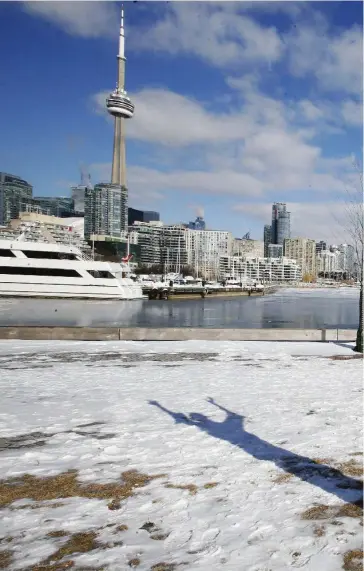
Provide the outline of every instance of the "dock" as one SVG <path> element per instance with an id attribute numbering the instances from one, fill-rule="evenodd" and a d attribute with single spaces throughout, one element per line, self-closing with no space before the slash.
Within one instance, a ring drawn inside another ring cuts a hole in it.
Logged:
<path id="1" fill-rule="evenodd" d="M 226 297 L 224 298 L 240 296 L 263 296 L 267 294 L 272 293 L 277 290 L 272 286 L 263 288 L 245 287 L 229 287 L 213 288 L 209 289 L 208 286 L 195 287 L 191 288 L 185 287 L 161 286 L 159 287 L 147 287 L 143 288 L 143 295 L 147 296 L 149 300 L 176 300 L 197 299 L 201 299 L 217 297 Z"/>

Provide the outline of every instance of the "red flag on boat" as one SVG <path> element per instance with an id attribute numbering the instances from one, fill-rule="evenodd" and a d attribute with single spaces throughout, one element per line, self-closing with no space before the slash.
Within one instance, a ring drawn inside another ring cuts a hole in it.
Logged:
<path id="1" fill-rule="evenodd" d="M 132 259 L 133 255 L 134 254 L 130 254 L 122 258 L 122 262 L 125 262 L 126 263 Z"/>

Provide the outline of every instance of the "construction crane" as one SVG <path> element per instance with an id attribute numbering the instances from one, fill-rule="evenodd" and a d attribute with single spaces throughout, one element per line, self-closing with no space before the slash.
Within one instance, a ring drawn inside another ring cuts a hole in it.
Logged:
<path id="1" fill-rule="evenodd" d="M 92 188 L 91 180 L 91 176 L 89 172 L 88 173 L 87 165 L 83 163 L 80 164 L 81 182 L 81 186 L 84 186 L 88 188 Z"/>

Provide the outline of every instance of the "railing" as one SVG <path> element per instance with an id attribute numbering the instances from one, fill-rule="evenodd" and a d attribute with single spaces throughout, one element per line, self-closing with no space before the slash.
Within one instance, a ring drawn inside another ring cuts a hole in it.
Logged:
<path id="1" fill-rule="evenodd" d="M 93 257 L 81 251 L 81 252 L 80 256 L 83 261 L 95 261 Z"/>

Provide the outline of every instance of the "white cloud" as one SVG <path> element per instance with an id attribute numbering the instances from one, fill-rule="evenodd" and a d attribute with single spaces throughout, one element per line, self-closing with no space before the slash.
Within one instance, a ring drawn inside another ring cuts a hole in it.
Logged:
<path id="1" fill-rule="evenodd" d="M 319 87 L 328 92 L 337 90 L 349 93 L 362 93 L 363 85 L 363 40 L 362 31 L 355 26 L 335 34 L 330 34 L 322 23 L 315 25 L 312 23 L 305 25 L 296 26 L 290 33 L 285 36 L 286 53 L 288 60 L 290 73 L 301 78 L 312 74 L 316 79 Z"/>
<path id="2" fill-rule="evenodd" d="M 164 197 L 160 191 L 162 189 L 156 185 L 145 184 L 145 179 L 141 178 L 144 182 L 140 183 L 140 176 L 137 169 L 136 177 L 134 173 L 135 168 L 129 167 L 127 173 L 129 192 L 129 203 L 132 207 L 135 203 L 144 208 L 151 208 L 155 206 L 156 201 L 161 201 Z M 89 167 L 93 183 L 110 181 L 111 177 L 111 163 L 93 163 Z"/>
<path id="3" fill-rule="evenodd" d="M 341 109 L 342 115 L 344 119 L 349 125 L 361 127 L 363 126 L 363 102 L 359 102 L 348 99 L 348 100 L 344 101 Z"/>
<path id="4" fill-rule="evenodd" d="M 254 83 L 246 87 L 241 105 L 225 113 L 207 111 L 201 103 L 167 90 L 157 89 L 143 90 L 132 95 L 136 110 L 134 118 L 127 122 L 127 138 L 149 143 L 150 156 L 155 157 L 155 167 L 150 169 L 133 167 L 133 182 L 139 189 L 144 184 L 153 186 L 155 191 L 174 190 L 253 196 L 271 192 L 311 192 L 342 193 L 350 181 L 348 170 L 341 164 L 324 163 L 321 148 L 311 142 L 316 129 L 298 128 L 294 118 L 302 116 L 302 107 L 312 115 L 313 111 L 318 114 L 315 105 L 309 108 L 307 101 L 289 105 L 260 93 Z M 98 111 L 105 114 L 105 92 L 93 97 L 93 104 Z"/>
<path id="5" fill-rule="evenodd" d="M 316 78 L 319 87 L 329 92 L 337 90 L 357 94 L 363 90 L 363 46 L 362 31 L 358 26 L 332 31 L 321 12 L 306 3 L 278 2 L 172 2 L 163 4 L 163 10 L 154 10 L 154 3 L 150 4 L 149 11 L 154 20 L 147 25 L 127 26 L 128 49 L 165 52 L 171 55 L 186 54 L 196 56 L 212 65 L 226 69 L 245 69 L 247 64 L 255 71 L 260 63 L 272 65 L 286 57 L 291 75 L 304 77 L 309 75 Z M 57 25 L 68 33 L 86 38 L 101 37 L 113 37 L 117 35 L 120 7 L 114 2 L 47 1 L 43 2 L 23 2 L 24 9 Z M 283 12 L 292 20 L 291 32 L 280 34 L 274 26 L 264 25 L 255 17 L 256 13 L 267 13 Z M 134 9 L 141 9 L 141 5 L 136 4 Z"/>
<path id="6" fill-rule="evenodd" d="M 153 167 L 129 165 L 128 177 L 131 196 L 143 201 L 161 199 L 165 193 L 173 191 L 263 198 L 273 194 L 278 200 L 281 193 L 328 193 L 340 195 L 352 182 L 352 170 L 345 159 L 325 159 L 321 149 L 314 141 L 317 134 L 334 134 L 347 125 L 360 126 L 362 118 L 361 104 L 349 97 L 335 106 L 332 101 L 306 97 L 299 101 L 281 100 L 262 93 L 258 88 L 262 64 L 281 63 L 286 57 L 291 75 L 317 79 L 318 92 L 338 90 L 355 95 L 362 89 L 362 33 L 357 28 L 331 33 L 321 15 L 311 10 L 312 26 L 303 21 L 282 38 L 273 26 L 264 26 L 253 19 L 254 11 L 284 11 L 292 18 L 306 9 L 295 3 L 261 3 L 253 7 L 252 3 L 208 2 L 174 2 L 163 5 L 163 15 L 157 9 L 155 22 L 144 29 L 128 26 L 128 49 L 161 51 L 172 55 L 189 54 L 225 70 L 229 92 L 220 95 L 225 104 L 219 107 L 212 92 L 208 107 L 193 99 L 165 89 L 144 89 L 131 95 L 136 107 L 134 118 L 127 123 L 127 137 L 148 144 L 149 156 L 156 159 Z M 119 8 L 114 2 L 27 2 L 23 4 L 28 12 L 46 19 L 72 34 L 87 38 L 117 35 Z M 110 165 L 94 165 L 94 179 L 110 179 Z M 105 91 L 92 97 L 94 109 L 105 114 Z"/>
<path id="7" fill-rule="evenodd" d="M 155 169 L 130 165 L 127 170 L 128 187 L 132 195 L 142 196 L 143 194 L 150 197 L 151 193 L 161 199 L 161 193 L 180 191 L 191 193 L 217 194 L 234 195 L 259 196 L 262 191 L 262 183 L 256 178 L 248 174 L 229 170 L 208 171 L 186 170 L 174 170 L 169 172 L 165 172 Z M 91 170 L 103 180 L 109 180 L 110 176 L 110 163 L 105 164 L 97 164 L 91 165 Z"/>
<path id="8" fill-rule="evenodd" d="M 220 142 L 242 139 L 242 133 L 251 132 L 252 124 L 248 116 L 230 113 L 218 115 L 210 113 L 199 103 L 191 99 L 165 89 L 145 89 L 132 95 L 132 99 L 135 105 L 135 114 L 133 119 L 127 122 L 127 132 L 129 137 L 148 142 L 180 146 L 215 141 L 217 134 Z M 102 92 L 91 97 L 95 111 L 105 114 L 105 99 L 109 92 Z"/>
<path id="9" fill-rule="evenodd" d="M 118 29 L 118 24 L 120 16 L 120 11 L 117 5 L 113 2 L 107 2 L 59 1 L 31 1 L 29 2 L 23 2 L 23 7 L 26 12 L 35 16 L 38 16 L 56 25 L 71 35 L 79 36 L 85 38 L 94 38 L 108 36 L 116 36 Z"/>
<path id="10" fill-rule="evenodd" d="M 221 67 L 229 65 L 241 65 L 243 61 L 264 62 L 271 62 L 279 59 L 283 45 L 276 29 L 271 26 L 263 26 L 244 14 L 239 13 L 239 5 L 233 3 L 217 2 L 173 2 L 165 6 L 162 18 L 135 33 L 131 30 L 130 41 L 130 48 L 136 50 L 147 50 L 162 51 L 174 55 L 180 53 L 193 54 L 214 65 Z"/>
<path id="11" fill-rule="evenodd" d="M 152 24 L 142 27 L 127 26 L 129 48 L 136 50 L 150 50 L 167 52 L 171 54 L 184 53 L 196 55 L 214 65 L 220 66 L 231 65 L 240 65 L 243 60 L 255 62 L 273 62 L 280 58 L 283 45 L 275 28 L 271 26 L 263 26 L 245 13 L 253 6 L 240 7 L 238 3 L 214 2 L 174 2 L 163 4 L 163 16 Z M 70 34 L 86 38 L 99 37 L 112 37 L 116 35 L 120 7 L 114 2 L 51 1 L 41 2 L 29 2 L 23 2 L 24 8 L 27 12 L 47 20 L 56 25 Z M 263 10 L 273 11 L 268 3 L 260 3 Z"/>
<path id="12" fill-rule="evenodd" d="M 319 107 L 309 100 L 305 99 L 299 102 L 299 106 L 305 119 L 311 122 L 311 121 L 315 121 L 319 119 L 322 119 L 325 115 L 324 111 Z"/>

